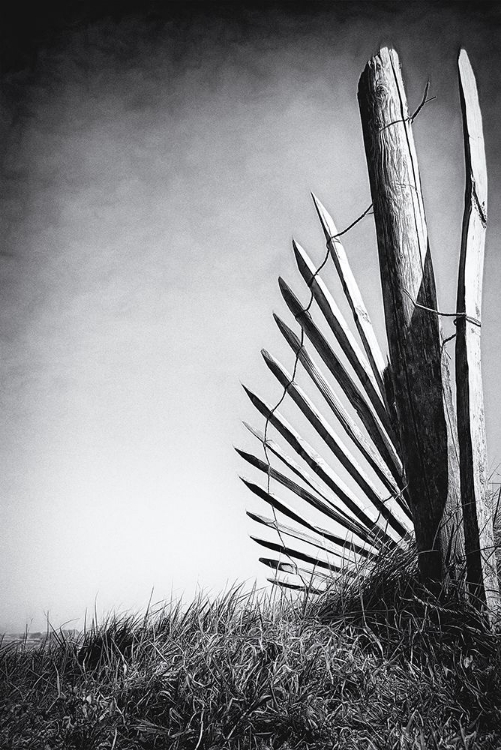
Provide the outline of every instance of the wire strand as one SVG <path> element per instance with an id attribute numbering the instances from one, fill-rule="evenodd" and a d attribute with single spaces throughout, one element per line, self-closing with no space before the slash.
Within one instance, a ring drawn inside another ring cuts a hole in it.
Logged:
<path id="1" fill-rule="evenodd" d="M 441 312 L 433 308 L 427 307 L 416 302 L 408 291 L 404 288 L 401 289 L 407 296 L 415 307 L 442 317 L 453 317 L 454 319 L 453 323 L 456 325 L 458 320 L 463 319 L 481 328 L 481 321 L 478 319 L 468 315 L 466 312 L 457 312 L 449 313 Z"/>

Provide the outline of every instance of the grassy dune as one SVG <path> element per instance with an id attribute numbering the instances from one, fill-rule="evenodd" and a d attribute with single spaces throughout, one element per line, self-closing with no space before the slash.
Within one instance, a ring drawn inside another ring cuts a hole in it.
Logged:
<path id="1" fill-rule="evenodd" d="M 5 643 L 0 652 L 0 748 L 122 750 L 162 748 L 176 750 L 331 748 L 359 749 L 501 748 L 501 637 L 489 632 L 472 612 L 451 593 L 436 598 L 416 584 L 412 553 L 386 559 L 366 581 L 346 577 L 325 597 L 294 600 L 234 589 L 214 602 L 200 597 L 187 608 L 172 604 L 142 617 L 114 617 L 71 640 L 56 633 L 38 649 Z"/>

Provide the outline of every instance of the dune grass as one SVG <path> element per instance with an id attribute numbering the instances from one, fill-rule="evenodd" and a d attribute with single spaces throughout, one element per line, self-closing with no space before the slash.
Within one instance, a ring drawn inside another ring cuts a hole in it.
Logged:
<path id="1" fill-rule="evenodd" d="M 501 642 L 452 591 L 437 598 L 416 583 L 413 552 L 388 557 L 365 582 L 345 576 L 326 596 L 295 599 L 235 588 L 213 601 L 200 595 L 188 608 L 175 603 L 143 616 L 113 616 L 72 640 L 56 633 L 37 649 L 5 644 L 0 653 L 0 748 L 48 750 L 126 750 L 162 748 L 176 750 L 331 748 L 363 749 L 501 748 Z"/>

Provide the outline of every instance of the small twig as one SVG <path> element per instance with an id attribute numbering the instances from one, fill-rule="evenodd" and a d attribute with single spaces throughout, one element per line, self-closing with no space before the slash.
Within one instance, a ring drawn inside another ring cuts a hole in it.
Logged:
<path id="1" fill-rule="evenodd" d="M 327 243 L 334 241 L 345 234 L 353 228 L 357 224 L 367 215 L 371 213 L 371 209 L 374 207 L 372 202 L 365 211 L 346 228 L 340 232 L 328 238 Z M 324 262 L 315 273 L 315 276 L 321 269 L 325 262 Z"/>
<path id="2" fill-rule="evenodd" d="M 421 102 L 417 108 L 412 114 L 405 118 L 396 120 L 386 124 L 381 130 L 381 131 L 386 129 L 392 125 L 399 123 L 413 123 L 416 118 L 425 105 L 430 102 L 436 99 L 436 96 L 430 97 L 427 96 L 429 91 L 430 85 L 430 80 L 428 79 Z"/>
<path id="3" fill-rule="evenodd" d="M 411 116 L 407 119 L 412 123 L 423 107 L 429 102 L 437 98 L 435 96 L 428 98 L 428 94 L 430 86 L 430 81 L 428 78 L 425 88 L 423 96 L 421 102 L 417 108 Z"/>
<path id="4" fill-rule="evenodd" d="M 442 359 L 443 354 L 444 350 L 448 357 L 451 358 L 449 353 L 445 349 L 445 346 L 449 341 L 453 340 L 456 336 L 456 334 L 452 334 L 452 335 L 446 338 L 442 341 L 441 347 L 440 358 Z"/>

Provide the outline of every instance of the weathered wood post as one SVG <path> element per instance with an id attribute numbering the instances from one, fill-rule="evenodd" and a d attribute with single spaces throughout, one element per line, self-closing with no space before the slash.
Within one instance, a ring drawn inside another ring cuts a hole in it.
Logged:
<path id="1" fill-rule="evenodd" d="M 481 366 L 481 310 L 484 252 L 487 217 L 487 175 L 481 115 L 475 79 L 466 51 L 462 50 L 459 57 L 460 90 L 465 152 L 466 186 L 457 299 L 456 378 L 458 429 L 460 444 L 461 494 L 463 507 L 468 587 L 471 595 L 482 602 L 493 616 L 500 611 L 500 600 L 494 543 L 493 514 L 487 489 L 487 462 Z"/>
<path id="2" fill-rule="evenodd" d="M 429 246 L 417 159 L 398 56 L 394 50 L 384 48 L 368 62 L 360 79 L 358 95 L 374 212 L 389 351 L 401 455 L 405 469 L 422 576 L 428 581 L 443 581 L 454 566 L 454 558 L 461 555 L 461 535 L 454 532 L 461 527 L 459 496 L 459 471 L 454 432 L 455 417 L 450 392 L 449 376 L 442 358 L 441 325 L 436 311 L 437 305 L 434 275 Z"/>

